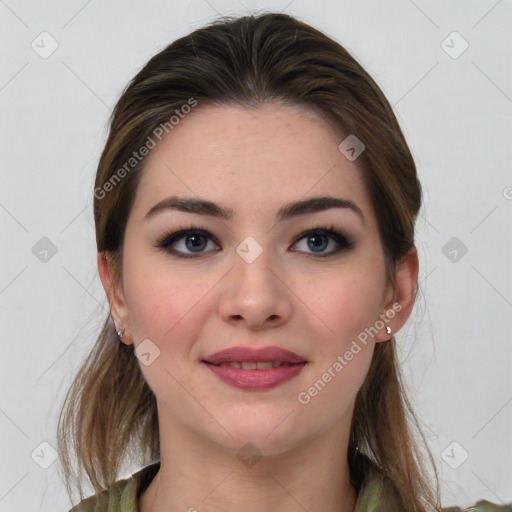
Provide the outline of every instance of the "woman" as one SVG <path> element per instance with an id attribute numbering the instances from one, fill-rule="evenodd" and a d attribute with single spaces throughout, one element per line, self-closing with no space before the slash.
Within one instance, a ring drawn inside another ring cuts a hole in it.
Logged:
<path id="1" fill-rule="evenodd" d="M 222 20 L 179 39 L 151 59 L 129 84 L 116 105 L 96 176 L 94 205 L 99 274 L 111 307 L 99 338 L 69 392 L 59 425 L 59 448 L 71 497 L 73 456 L 92 484 L 97 494 L 84 500 L 79 473 L 76 480 L 82 502 L 73 511 L 292 511 L 414 511 L 441 510 L 435 467 L 401 383 L 393 336 L 409 318 L 417 292 L 418 258 L 414 243 L 414 223 L 421 204 L 421 189 L 413 160 L 392 109 L 375 82 L 339 44 L 308 25 L 281 13 Z M 145 466 L 128 479 L 118 479 L 125 461 Z M 472 510 L 502 510 L 481 500 Z M 427 470 L 426 462 L 432 465 L 434 479 Z"/>

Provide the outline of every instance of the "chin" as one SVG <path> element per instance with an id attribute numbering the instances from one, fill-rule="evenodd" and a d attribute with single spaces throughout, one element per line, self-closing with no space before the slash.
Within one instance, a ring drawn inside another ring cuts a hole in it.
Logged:
<path id="1" fill-rule="evenodd" d="M 299 428 L 304 427 L 293 418 L 294 413 L 290 413 L 290 409 L 285 409 L 276 405 L 268 410 L 269 406 L 263 407 L 267 411 L 262 411 L 262 406 L 255 406 L 251 409 L 247 404 L 235 414 L 227 415 L 217 420 L 226 430 L 217 428 L 215 436 L 217 443 L 236 453 L 248 443 L 252 443 L 263 455 L 277 455 L 287 451 L 299 443 L 302 435 L 307 436 L 306 431 L 302 434 Z"/>

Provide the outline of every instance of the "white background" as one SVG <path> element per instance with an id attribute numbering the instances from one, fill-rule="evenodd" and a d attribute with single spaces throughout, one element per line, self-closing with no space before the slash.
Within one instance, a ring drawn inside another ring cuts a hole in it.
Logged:
<path id="1" fill-rule="evenodd" d="M 92 209 L 94 173 L 105 138 L 108 117 L 122 89 L 147 60 L 170 42 L 222 14 L 242 15 L 262 9 L 287 12 L 320 29 L 344 45 L 370 72 L 393 105 L 417 163 L 425 198 L 417 226 L 421 296 L 408 322 L 397 336 L 411 397 L 440 470 L 444 505 L 467 506 L 481 498 L 499 503 L 512 501 L 512 321 L 512 175 L 511 170 L 512 58 L 511 1 L 369 0 L 238 2 L 232 0 L 154 1 L 150 2 L 85 0 L 36 2 L 0 0 L 2 63 L 0 72 L 1 132 L 1 162 L 0 221 L 2 230 L 0 292 L 1 349 L 0 448 L 0 512 L 67 511 L 70 506 L 60 480 L 57 461 L 44 470 L 30 457 L 50 462 L 53 447 L 60 404 L 83 355 L 91 349 L 108 308 L 97 274 Z M 43 30 L 59 43 L 57 50 L 45 60 L 30 45 L 40 43 Z M 58 250 L 45 264 L 31 250 L 42 237 L 48 237 Z M 455 236 L 467 247 L 467 254 L 453 262 L 442 249 Z M 441 458 L 445 448 L 454 466 L 466 450 L 470 457 L 455 470 Z M 465 43 L 450 33 L 456 30 L 470 46 L 457 59 L 446 53 L 458 54 Z M 127 468 L 126 476 L 139 468 Z"/>

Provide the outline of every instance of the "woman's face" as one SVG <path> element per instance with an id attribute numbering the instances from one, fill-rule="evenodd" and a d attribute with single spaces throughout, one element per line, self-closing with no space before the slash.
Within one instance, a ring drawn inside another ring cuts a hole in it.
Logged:
<path id="1" fill-rule="evenodd" d="M 188 433 L 234 451 L 250 441 L 263 453 L 278 453 L 325 433 L 348 433 L 354 399 L 367 373 L 376 341 L 369 335 L 363 344 L 364 333 L 392 303 L 392 288 L 384 283 L 385 269 L 376 216 L 363 185 L 361 169 L 337 149 L 343 139 L 312 111 L 269 103 L 251 111 L 236 106 L 198 107 L 150 152 L 125 233 L 122 285 L 114 309 L 118 326 L 126 327 L 125 343 L 142 344 L 139 365 L 158 402 L 161 429 Z M 243 389 L 223 381 L 204 361 L 214 353 L 232 346 L 257 348 L 275 346 L 294 352 L 306 362 L 293 378 L 267 389 Z M 147 217 L 149 211 L 170 196 L 210 202 L 233 213 L 229 218 L 164 208 Z M 334 207 L 292 215 L 277 215 L 287 204 L 325 196 L 351 201 L 356 208 Z M 170 240 L 167 233 L 194 227 L 202 232 Z M 332 228 L 351 242 L 351 246 L 318 230 Z M 322 378 L 316 393 L 307 391 Z M 156 246 L 163 240 L 165 247 Z"/>

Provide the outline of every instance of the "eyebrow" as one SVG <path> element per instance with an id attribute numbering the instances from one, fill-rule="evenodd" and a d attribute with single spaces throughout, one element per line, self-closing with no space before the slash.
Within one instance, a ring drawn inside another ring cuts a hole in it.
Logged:
<path id="1" fill-rule="evenodd" d="M 144 219 L 148 220 L 167 210 L 175 210 L 229 220 L 234 217 L 234 211 L 230 208 L 222 207 L 208 200 L 199 198 L 172 196 L 162 200 L 151 208 L 146 214 Z M 365 218 L 361 209 L 351 200 L 327 196 L 320 196 L 289 203 L 279 209 L 276 216 L 279 221 L 289 219 L 301 215 L 314 213 L 334 208 L 340 208 L 349 209 L 357 213 L 364 226 L 365 222 Z"/>

